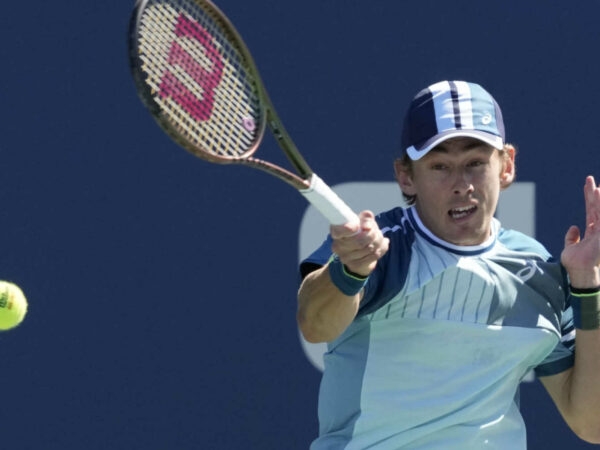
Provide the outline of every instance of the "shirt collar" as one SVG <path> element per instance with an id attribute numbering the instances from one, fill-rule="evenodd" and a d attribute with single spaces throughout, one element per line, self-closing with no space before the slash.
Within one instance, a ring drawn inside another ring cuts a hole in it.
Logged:
<path id="1" fill-rule="evenodd" d="M 500 222 L 495 218 L 492 219 L 491 233 L 490 237 L 484 242 L 482 244 L 471 246 L 461 246 L 450 243 L 441 239 L 431 232 L 422 222 L 415 207 L 412 206 L 405 210 L 411 224 L 416 231 L 420 235 L 432 244 L 445 249 L 450 252 L 461 255 L 475 255 L 483 253 L 491 249 L 497 241 L 497 237 L 500 226 Z"/>

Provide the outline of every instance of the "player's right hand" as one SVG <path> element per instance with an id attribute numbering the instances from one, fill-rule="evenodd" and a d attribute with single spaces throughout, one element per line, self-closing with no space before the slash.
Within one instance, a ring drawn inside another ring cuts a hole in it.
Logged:
<path id="1" fill-rule="evenodd" d="M 333 240 L 332 247 L 332 251 L 337 254 L 341 262 L 345 265 L 346 269 L 357 275 L 365 277 L 369 275 L 375 268 L 379 259 L 388 251 L 389 245 L 389 239 L 384 237 L 376 221 L 373 213 L 367 210 L 359 213 L 359 224 L 332 225 L 330 228 L 330 233 Z"/>

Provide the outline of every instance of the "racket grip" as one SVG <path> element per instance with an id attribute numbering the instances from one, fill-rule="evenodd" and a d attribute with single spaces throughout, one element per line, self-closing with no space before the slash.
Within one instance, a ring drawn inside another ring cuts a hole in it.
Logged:
<path id="1" fill-rule="evenodd" d="M 310 180 L 310 185 L 308 188 L 299 190 L 302 195 L 333 225 L 340 225 L 348 223 L 358 223 L 359 219 L 355 212 L 319 177 L 313 173 Z"/>

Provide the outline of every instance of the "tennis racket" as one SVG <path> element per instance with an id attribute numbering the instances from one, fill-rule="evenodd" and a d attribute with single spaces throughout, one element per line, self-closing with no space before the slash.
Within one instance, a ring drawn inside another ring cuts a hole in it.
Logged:
<path id="1" fill-rule="evenodd" d="M 358 223 L 358 217 L 309 167 L 284 128 L 273 107 L 252 57 L 238 32 L 224 14 L 210 0 L 137 0 L 130 23 L 129 38 L 130 66 L 140 98 L 165 132 L 181 146 L 196 156 L 209 162 L 225 164 L 235 163 L 262 170 L 284 181 L 295 188 L 333 224 Z M 254 156 L 268 126 L 296 173 Z"/>

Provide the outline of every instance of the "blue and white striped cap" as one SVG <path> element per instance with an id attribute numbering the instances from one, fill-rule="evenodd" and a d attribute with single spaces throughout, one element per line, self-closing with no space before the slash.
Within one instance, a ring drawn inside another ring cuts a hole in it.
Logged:
<path id="1" fill-rule="evenodd" d="M 402 150 L 413 160 L 418 160 L 430 151 L 435 146 L 452 137 L 471 137 L 481 140 L 498 149 L 502 149 L 505 141 L 505 131 L 500 107 L 489 93 L 479 85 L 463 81 L 443 81 L 432 85 L 418 93 L 411 103 L 405 118 L 402 136 Z"/>

